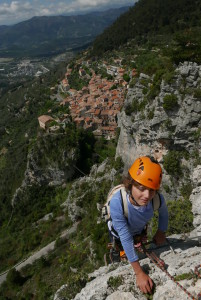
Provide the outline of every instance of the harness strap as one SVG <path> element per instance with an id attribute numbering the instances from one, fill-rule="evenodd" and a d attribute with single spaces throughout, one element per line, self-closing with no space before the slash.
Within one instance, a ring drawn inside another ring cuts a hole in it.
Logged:
<path id="1" fill-rule="evenodd" d="M 151 200 L 152 202 L 152 206 L 154 211 L 159 209 L 161 206 L 161 197 L 159 193 L 157 191 L 156 193 L 152 200 Z"/>
<path id="2" fill-rule="evenodd" d="M 125 188 L 121 188 L 120 190 L 121 198 L 123 213 L 128 220 L 128 210 L 127 197 L 127 193 Z"/>

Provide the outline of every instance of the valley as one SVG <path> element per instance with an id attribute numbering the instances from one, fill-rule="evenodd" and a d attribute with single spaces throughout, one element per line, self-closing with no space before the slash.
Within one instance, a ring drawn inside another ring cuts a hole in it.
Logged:
<path id="1" fill-rule="evenodd" d="M 71 51 L 55 56 L 49 57 L 31 58 L 27 57 L 23 58 L 0 58 L 0 97 L 7 91 L 12 92 L 23 84 L 33 79 L 41 76 L 49 72 L 50 70 L 55 68 L 59 63 L 70 61 L 75 54 Z"/>

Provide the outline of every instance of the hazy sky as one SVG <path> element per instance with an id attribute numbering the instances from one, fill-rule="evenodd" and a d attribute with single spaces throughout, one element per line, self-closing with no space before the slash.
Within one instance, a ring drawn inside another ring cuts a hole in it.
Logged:
<path id="1" fill-rule="evenodd" d="M 74 0 L 54 0 L 50 1 L 44 0 L 22 0 L 16 1 L 4 0 L 0 0 L 0 25 L 6 25 L 15 24 L 24 20 L 29 19 L 34 16 L 43 16 L 60 15 L 86 13 L 90 11 L 103 10 L 112 7 L 120 7 L 129 5 L 133 5 L 136 0 Z"/>

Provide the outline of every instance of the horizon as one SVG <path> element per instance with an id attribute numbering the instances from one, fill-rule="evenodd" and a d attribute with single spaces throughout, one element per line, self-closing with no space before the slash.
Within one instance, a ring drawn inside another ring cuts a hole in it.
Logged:
<path id="1" fill-rule="evenodd" d="M 103 11 L 114 8 L 112 9 L 128 6 L 132 6 L 139 0 L 113 0 L 112 5 L 110 0 L 67 0 L 65 3 L 61 1 L 59 2 L 53 1 L 41 0 L 35 0 L 9 1 L 5 2 L 5 0 L 0 0 L 0 26 L 11 26 L 30 19 L 34 17 L 51 16 L 64 16 L 81 15 L 99 11 Z"/>

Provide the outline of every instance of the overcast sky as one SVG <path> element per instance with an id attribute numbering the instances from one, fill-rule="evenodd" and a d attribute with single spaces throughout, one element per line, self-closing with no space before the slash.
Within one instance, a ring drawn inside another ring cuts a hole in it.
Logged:
<path id="1" fill-rule="evenodd" d="M 136 0 L 74 0 L 54 0 L 50 1 L 44 0 L 22 0 L 16 1 L 4 0 L 0 0 L 0 25 L 10 25 L 18 23 L 25 20 L 29 19 L 34 16 L 41 16 L 64 15 L 69 15 L 73 14 L 86 13 L 90 11 L 103 10 L 112 7 L 120 7 L 124 6 L 133 5 Z"/>

